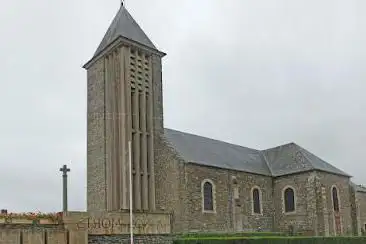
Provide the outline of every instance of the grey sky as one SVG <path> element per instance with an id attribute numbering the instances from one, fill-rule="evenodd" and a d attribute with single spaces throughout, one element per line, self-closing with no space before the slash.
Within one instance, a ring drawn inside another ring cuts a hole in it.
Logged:
<path id="1" fill-rule="evenodd" d="M 126 4 L 128 9 L 157 47 L 168 53 L 163 63 L 165 126 L 171 128 L 215 138 L 254 148 L 263 149 L 293 141 L 329 162 L 355 176 L 354 182 L 366 184 L 366 164 L 363 154 L 366 138 L 366 99 L 363 95 L 366 85 L 366 2 L 362 0 L 339 1 L 335 0 L 314 1 L 266 0 L 259 1 L 239 0 L 221 1 L 217 0 L 183 1 L 159 0 L 128 0 Z M 71 162 L 69 208 L 75 210 L 84 210 L 86 205 L 86 73 L 81 67 L 93 54 L 119 7 L 119 0 L 73 0 L 53 1 L 43 0 L 21 1 L 2 0 L 0 11 L 0 85 L 0 106 L 2 113 L 0 127 L 1 200 L 0 207 L 15 211 L 59 211 L 61 207 L 61 174 L 58 170 L 62 164 Z"/>

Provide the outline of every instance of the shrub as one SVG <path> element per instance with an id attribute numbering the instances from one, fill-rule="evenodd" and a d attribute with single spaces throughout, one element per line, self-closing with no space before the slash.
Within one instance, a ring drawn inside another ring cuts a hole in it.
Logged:
<path id="1" fill-rule="evenodd" d="M 366 237 L 214 237 L 212 238 L 203 238 L 197 239 L 190 238 L 178 240 L 175 241 L 174 244 L 366 244 Z"/>
<path id="2" fill-rule="evenodd" d="M 196 238 L 200 239 L 203 238 L 222 237 L 252 237 L 271 236 L 286 236 L 286 233 L 276 232 L 241 232 L 233 233 L 207 232 L 200 232 L 196 233 L 186 233 L 180 236 L 180 239 L 184 239 L 188 238 L 193 239 L 191 238 Z"/>

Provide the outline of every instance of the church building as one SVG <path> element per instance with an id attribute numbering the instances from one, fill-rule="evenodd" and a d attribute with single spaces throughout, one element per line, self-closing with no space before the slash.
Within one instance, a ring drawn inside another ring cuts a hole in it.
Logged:
<path id="1" fill-rule="evenodd" d="M 88 212 L 99 211 L 128 211 L 130 207 L 130 183 L 129 145 L 131 145 L 132 173 L 132 207 L 134 212 L 165 213 L 171 215 L 171 228 L 174 233 L 205 231 L 210 232 L 279 231 L 293 231 L 311 235 L 330 235 L 361 234 L 361 230 L 366 228 L 366 188 L 351 183 L 351 176 L 318 157 L 294 142 L 265 150 L 257 150 L 175 130 L 164 128 L 164 122 L 162 80 L 162 59 L 166 54 L 156 47 L 122 4 L 93 56 L 84 66 L 87 71 L 87 204 Z"/>

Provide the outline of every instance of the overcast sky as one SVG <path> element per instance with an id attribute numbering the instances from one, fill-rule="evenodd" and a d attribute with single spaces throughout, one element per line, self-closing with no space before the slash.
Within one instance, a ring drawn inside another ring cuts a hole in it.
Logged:
<path id="1" fill-rule="evenodd" d="M 164 59 L 163 66 L 165 126 L 171 128 L 219 139 L 249 147 L 263 149 L 290 142 L 295 142 L 355 177 L 354 182 L 366 184 L 366 160 L 362 152 L 365 148 L 366 134 L 366 67 L 366 1 L 310 0 L 260 0 L 199 0 L 172 1 L 168 0 L 127 0 L 126 7 L 158 48 L 168 54 Z M 67 163 L 71 168 L 69 183 L 69 210 L 82 210 L 86 209 L 86 73 L 81 67 L 93 54 L 119 7 L 119 0 L 40 0 L 24 1 L 2 0 L 0 10 L 0 107 L 1 111 L 0 134 L 0 208 L 6 208 L 12 211 L 59 211 L 62 207 L 62 195 L 60 166 Z"/>

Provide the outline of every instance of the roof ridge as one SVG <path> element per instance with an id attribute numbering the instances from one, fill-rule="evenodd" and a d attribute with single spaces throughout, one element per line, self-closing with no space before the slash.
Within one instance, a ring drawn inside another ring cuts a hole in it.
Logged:
<path id="1" fill-rule="evenodd" d="M 287 146 L 294 144 L 292 145 L 298 145 L 294 142 L 289 142 L 287 143 L 281 144 L 277 146 L 272 147 L 265 149 L 260 150 L 263 151 L 271 150 Z"/>
<path id="2" fill-rule="evenodd" d="M 237 147 L 253 150 L 259 152 L 261 152 L 261 150 L 256 149 L 247 147 L 237 144 L 236 144 L 221 140 L 212 138 L 205 136 L 203 136 L 191 133 L 177 130 L 168 128 L 164 128 L 164 129 L 177 132 L 186 134 L 192 136 L 198 137 L 206 139 L 213 141 L 214 141 L 227 144 L 227 145 L 231 145 Z"/>
<path id="3" fill-rule="evenodd" d="M 247 169 L 254 170 L 259 170 L 253 163 L 260 165 L 261 170 L 265 171 L 270 175 L 274 177 L 314 170 L 350 177 L 346 172 L 327 162 L 304 148 L 293 142 L 280 145 L 276 147 L 264 150 L 259 150 L 242 146 L 228 142 L 191 133 L 168 128 L 164 128 L 165 134 L 170 134 L 170 138 L 176 138 L 179 148 L 177 149 L 181 154 L 187 153 L 183 157 L 188 156 L 185 158 L 196 157 L 195 162 L 205 162 L 206 165 L 230 164 L 230 160 L 236 162 L 236 166 L 245 164 Z M 205 156 L 201 154 L 205 152 L 210 155 Z M 202 143 L 208 145 L 201 147 Z M 235 167 L 228 165 L 233 169 Z"/>
<path id="4" fill-rule="evenodd" d="M 196 163 L 201 165 L 245 172 L 262 175 L 272 176 L 270 171 L 264 160 L 264 159 L 259 150 L 247 148 L 242 146 L 233 144 L 223 141 L 176 130 L 167 128 L 164 128 L 164 132 L 165 136 L 171 143 L 184 160 L 186 162 Z"/>

